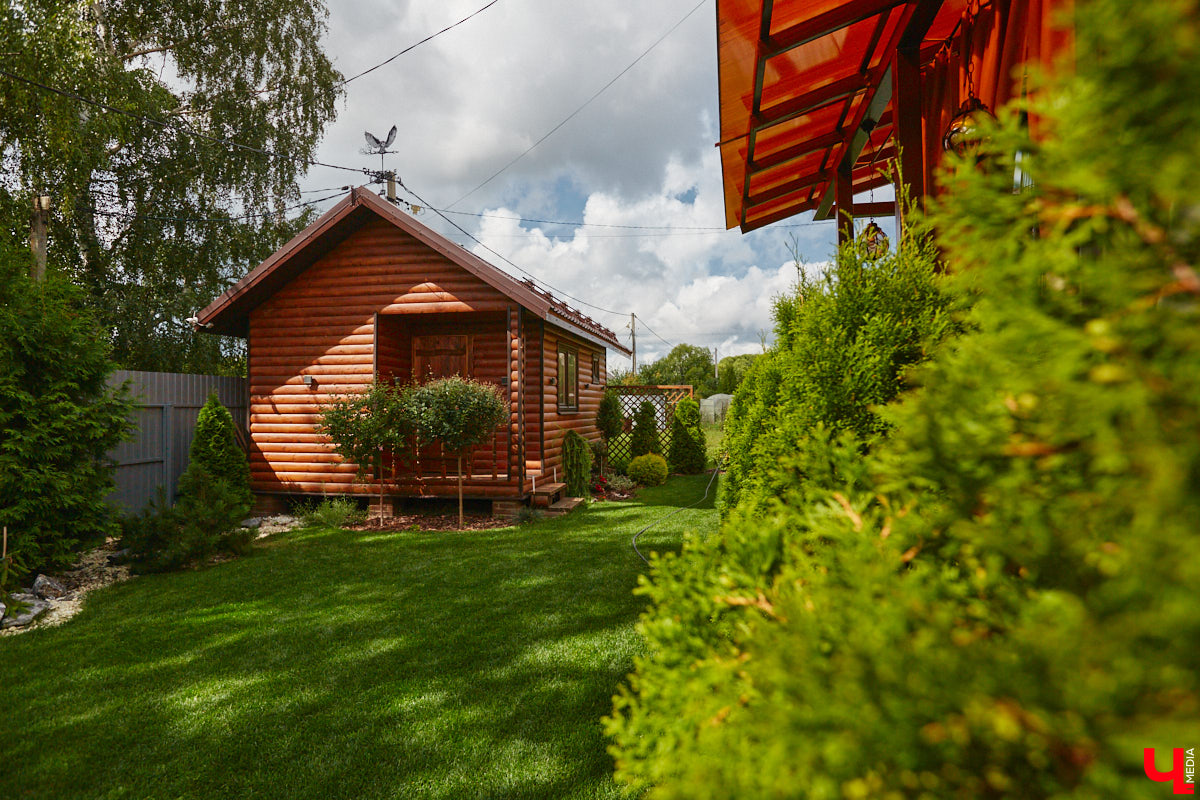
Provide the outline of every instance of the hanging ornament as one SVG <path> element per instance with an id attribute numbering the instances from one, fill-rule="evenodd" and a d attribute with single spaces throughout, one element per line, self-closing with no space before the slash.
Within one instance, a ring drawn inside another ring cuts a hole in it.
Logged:
<path id="1" fill-rule="evenodd" d="M 977 151 L 983 140 L 981 130 L 985 118 L 993 116 L 988 109 L 973 93 L 962 105 L 950 122 L 942 142 L 944 150 L 961 157 Z"/>
<path id="2" fill-rule="evenodd" d="M 962 157 L 976 152 L 983 140 L 981 130 L 986 117 L 994 117 L 991 112 L 975 93 L 974 60 L 972 50 L 974 22 L 980 9 L 976 2 L 969 0 L 964 19 L 963 47 L 965 52 L 967 98 L 951 120 L 942 141 L 944 151 Z"/>
<path id="3" fill-rule="evenodd" d="M 880 226 L 873 220 L 862 230 L 858 238 L 863 247 L 863 251 L 868 258 L 877 259 L 887 254 L 890 244 L 889 238 Z"/>

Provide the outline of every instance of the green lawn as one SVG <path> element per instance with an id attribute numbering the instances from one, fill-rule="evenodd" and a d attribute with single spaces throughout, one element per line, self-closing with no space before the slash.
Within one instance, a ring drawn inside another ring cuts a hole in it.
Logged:
<path id="1" fill-rule="evenodd" d="M 79 616 L 61 627 L 0 639 L 0 797 L 163 798 L 167 797 L 408 798 L 585 798 L 618 796 L 599 721 L 641 644 L 633 628 L 644 601 L 630 594 L 645 566 L 630 549 L 629 538 L 642 525 L 701 496 L 708 475 L 677 478 L 629 503 L 599 503 L 561 519 L 481 533 L 369 533 L 310 528 L 276 536 L 246 558 L 196 571 L 144 577 L 94 593 Z M 710 497 L 699 509 L 681 512 L 638 540 L 643 551 L 678 549 L 684 530 L 710 531 L 717 523 Z"/>

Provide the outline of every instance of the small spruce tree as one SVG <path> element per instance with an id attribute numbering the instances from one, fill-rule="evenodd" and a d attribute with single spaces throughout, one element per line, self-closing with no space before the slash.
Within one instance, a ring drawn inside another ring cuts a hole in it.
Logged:
<path id="1" fill-rule="evenodd" d="M 661 446 L 658 435 L 656 413 L 654 406 L 650 401 L 645 401 L 639 406 L 634 418 L 634 425 L 630 442 L 631 456 L 633 458 L 649 453 L 661 454 Z"/>
<path id="2" fill-rule="evenodd" d="M 672 420 L 669 460 L 671 470 L 676 473 L 695 474 L 703 471 L 706 463 L 706 452 L 704 436 L 701 429 L 699 405 L 694 399 L 684 398 L 677 403 Z"/>
<path id="3" fill-rule="evenodd" d="M 592 458 L 592 452 L 586 440 L 576 432 L 572 430 L 567 433 L 563 441 L 563 454 L 564 474 L 568 495 L 575 497 L 584 497 L 588 495 Z"/>

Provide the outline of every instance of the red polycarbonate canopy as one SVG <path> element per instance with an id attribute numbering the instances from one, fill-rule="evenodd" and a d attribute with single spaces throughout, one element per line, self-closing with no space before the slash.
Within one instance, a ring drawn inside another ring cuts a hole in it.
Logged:
<path id="1" fill-rule="evenodd" d="M 749 231 L 804 211 L 815 210 L 828 217 L 833 202 L 835 173 L 848 152 L 853 156 L 851 185 L 856 193 L 890 182 L 885 169 L 895 153 L 891 96 L 891 61 L 902 39 L 916 35 L 919 48 L 939 46 L 952 33 L 966 7 L 966 0 L 717 0 L 721 142 L 727 226 Z"/>

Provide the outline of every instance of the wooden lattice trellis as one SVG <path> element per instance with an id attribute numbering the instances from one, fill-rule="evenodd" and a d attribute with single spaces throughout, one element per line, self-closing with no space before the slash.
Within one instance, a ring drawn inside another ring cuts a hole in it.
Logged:
<path id="1" fill-rule="evenodd" d="M 649 385 L 621 386 L 610 385 L 608 389 L 618 396 L 625 432 L 609 442 L 610 452 L 609 457 L 614 461 L 628 461 L 632 455 L 630 451 L 631 438 L 628 434 L 632 431 L 634 416 L 643 402 L 648 401 L 654 406 L 656 414 L 656 429 L 663 454 L 667 453 L 670 440 L 670 427 L 676 405 L 682 398 L 694 398 L 693 386 L 687 385 L 675 385 L 653 386 Z"/>

